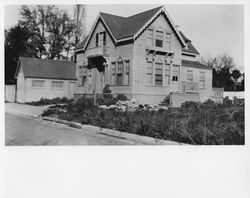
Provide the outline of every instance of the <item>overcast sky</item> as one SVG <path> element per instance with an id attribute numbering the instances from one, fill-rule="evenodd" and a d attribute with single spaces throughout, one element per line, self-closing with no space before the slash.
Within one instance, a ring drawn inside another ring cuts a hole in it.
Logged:
<path id="1" fill-rule="evenodd" d="M 182 5 L 178 5 L 164 5 L 168 13 L 169 13 L 175 24 L 180 25 L 180 28 L 183 32 L 192 42 L 203 57 L 215 56 L 223 53 L 227 53 L 233 57 L 237 65 L 242 71 L 244 67 L 244 9 L 243 5 Z M 87 9 L 86 26 L 87 32 L 90 31 L 91 27 L 100 11 L 121 16 L 128 16 L 159 6 L 159 5 L 149 5 L 88 5 Z M 19 10 L 20 6 L 16 5 L 5 6 L 5 28 L 8 28 L 16 24 L 19 17 Z M 59 7 L 66 9 L 72 14 L 72 6 L 68 5 Z"/>

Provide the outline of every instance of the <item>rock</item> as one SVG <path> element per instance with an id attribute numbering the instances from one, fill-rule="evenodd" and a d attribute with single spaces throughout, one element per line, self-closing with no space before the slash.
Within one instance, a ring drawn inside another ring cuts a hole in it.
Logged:
<path id="1" fill-rule="evenodd" d="M 164 106 L 159 106 L 159 108 L 157 109 L 168 110 L 168 107 Z"/>
<path id="2" fill-rule="evenodd" d="M 116 105 L 111 105 L 107 108 L 110 109 L 117 109 L 120 108 Z"/>
<path id="3" fill-rule="evenodd" d="M 104 109 L 108 109 L 108 106 L 106 105 L 100 105 L 99 108 Z"/>

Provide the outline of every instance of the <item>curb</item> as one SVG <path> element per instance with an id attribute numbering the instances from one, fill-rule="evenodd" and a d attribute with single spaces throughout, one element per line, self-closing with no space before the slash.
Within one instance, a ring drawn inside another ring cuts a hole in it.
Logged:
<path id="1" fill-rule="evenodd" d="M 99 126 L 88 125 L 80 124 L 82 123 L 72 122 L 56 118 L 44 116 L 45 117 L 42 117 L 43 120 L 50 121 L 67 125 L 74 128 L 81 129 L 91 132 L 95 132 L 98 134 L 110 136 L 118 138 L 121 138 L 133 141 L 136 143 L 142 143 L 148 145 L 188 145 L 188 144 L 165 140 L 153 138 L 152 137 L 142 136 L 130 133 L 117 131 L 117 130 L 110 129 L 98 127 Z"/>

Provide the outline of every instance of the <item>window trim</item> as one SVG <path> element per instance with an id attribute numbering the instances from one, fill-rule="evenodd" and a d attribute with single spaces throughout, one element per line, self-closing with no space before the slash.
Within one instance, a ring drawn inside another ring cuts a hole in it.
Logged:
<path id="1" fill-rule="evenodd" d="M 54 89 L 64 89 L 64 81 L 52 80 L 51 83 L 51 88 Z M 61 83 L 62 85 L 62 87 L 55 87 L 54 88 L 53 83 Z"/>
<path id="2" fill-rule="evenodd" d="M 155 76 L 154 83 L 154 85 L 157 86 L 163 86 L 163 63 L 161 62 L 155 62 L 155 66 L 154 71 L 155 69 L 154 78 Z M 156 70 L 161 70 L 161 74 L 157 74 Z M 156 77 L 161 77 L 161 81 L 159 81 Z M 158 68 L 157 65 L 161 65 L 161 68 Z M 161 84 L 157 84 L 156 82 L 161 82 Z"/>
<path id="3" fill-rule="evenodd" d="M 187 70 L 187 82 L 193 82 L 194 81 L 194 77 L 193 70 Z M 190 76 L 190 74 L 191 74 L 191 75 Z M 192 78 L 189 78 L 190 77 Z"/>
<path id="4" fill-rule="evenodd" d="M 199 78 L 199 89 L 206 89 L 206 72 L 204 71 L 200 71 L 199 75 L 200 73 Z M 201 73 L 205 74 L 204 75 L 204 79 L 201 79 Z M 204 85 L 202 88 L 201 86 L 201 82 L 205 84 Z"/>
<path id="5" fill-rule="evenodd" d="M 31 85 L 32 88 L 45 88 L 45 80 L 34 80 L 36 79 L 32 80 Z M 41 86 L 34 86 L 34 82 L 39 82 L 37 81 L 42 82 L 43 85 Z"/>

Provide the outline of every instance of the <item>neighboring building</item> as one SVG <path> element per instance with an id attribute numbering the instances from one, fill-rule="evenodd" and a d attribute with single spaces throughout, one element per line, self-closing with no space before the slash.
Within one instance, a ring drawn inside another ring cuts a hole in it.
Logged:
<path id="1" fill-rule="evenodd" d="M 132 16 L 128 17 L 123 17 L 104 13 L 100 13 L 97 18 L 88 37 L 87 37 L 75 48 L 75 59 L 77 66 L 76 72 L 78 83 L 76 90 L 76 94 L 101 93 L 105 84 L 111 85 L 112 93 L 116 94 L 120 93 L 124 94 L 129 98 L 133 98 L 145 103 L 160 103 L 165 97 L 171 93 L 187 93 L 194 93 L 200 102 L 212 97 L 212 68 L 202 64 L 199 61 L 199 53 L 192 44 L 192 43 L 175 25 L 163 6 Z"/>
<path id="2" fill-rule="evenodd" d="M 17 68 L 15 76 L 17 80 L 17 88 L 16 101 L 22 103 L 40 100 L 42 98 L 46 98 L 51 99 L 57 97 L 62 97 L 73 98 L 75 89 L 76 77 L 76 68 L 75 63 L 71 62 L 63 61 L 42 59 L 32 58 L 20 57 Z"/>

